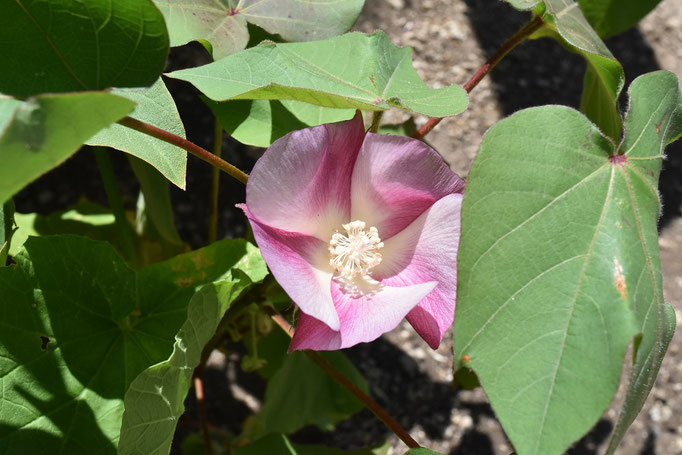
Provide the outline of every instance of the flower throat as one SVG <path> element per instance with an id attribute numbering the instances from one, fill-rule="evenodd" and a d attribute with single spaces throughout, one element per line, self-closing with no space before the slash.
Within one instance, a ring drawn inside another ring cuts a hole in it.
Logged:
<path id="1" fill-rule="evenodd" d="M 378 251 L 384 246 L 378 234 L 376 227 L 365 228 L 367 223 L 357 220 L 343 225 L 346 235 L 335 230 L 329 243 L 330 258 L 329 263 L 342 277 L 351 280 L 359 275 L 368 279 L 370 270 L 381 262 L 383 256 Z"/>

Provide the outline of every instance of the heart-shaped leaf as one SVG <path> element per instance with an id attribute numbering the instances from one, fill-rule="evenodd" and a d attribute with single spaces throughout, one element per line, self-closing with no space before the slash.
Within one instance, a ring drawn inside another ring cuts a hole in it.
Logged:
<path id="1" fill-rule="evenodd" d="M 135 106 L 134 102 L 118 96 L 102 92 L 86 92 L 82 93 L 38 95 L 21 102 L 11 99 L 0 99 L 0 125 L 6 125 L 0 132 L 0 150 L 2 150 L 2 166 L 0 166 L 0 202 L 3 202 L 36 178 L 58 165 L 74 153 L 89 138 L 98 131 L 132 112 Z"/>
<path id="2" fill-rule="evenodd" d="M 17 265 L 0 269 L 0 322 L 0 380 L 4 386 L 0 401 L 0 447 L 4 453 L 52 454 L 58 452 L 73 454 L 116 453 L 123 410 L 123 395 L 140 372 L 170 356 L 177 332 L 186 320 L 188 303 L 201 285 L 233 276 L 231 268 L 242 269 L 248 274 L 252 248 L 244 240 L 226 240 L 136 272 L 130 269 L 108 244 L 80 237 L 66 236 L 31 237 L 25 244 L 25 250 L 15 257 Z"/>
<path id="3" fill-rule="evenodd" d="M 0 1 L 0 53 L 5 63 L 0 74 L 0 92 L 15 96 L 24 97 L 41 93 L 104 89 L 112 86 L 123 87 L 149 86 L 157 79 L 164 66 L 169 43 L 163 16 L 150 0 L 47 0 Z"/>
<path id="4" fill-rule="evenodd" d="M 392 44 L 383 32 L 379 31 L 374 34 L 351 33 L 328 40 L 305 43 L 266 43 L 204 66 L 172 72 L 168 76 L 188 81 L 214 101 L 223 101 L 233 99 L 290 99 L 328 107 L 374 110 L 382 110 L 394 107 L 425 115 L 443 117 L 460 113 L 467 107 L 467 94 L 462 88 L 455 85 L 438 89 L 429 89 L 418 76 L 411 63 L 411 48 L 399 48 Z"/>
<path id="5" fill-rule="evenodd" d="M 459 294 L 455 333 L 457 366 L 472 367 L 518 454 L 559 454 L 597 422 L 618 387 L 623 359 L 631 338 L 640 331 L 645 335 L 637 350 L 632 389 L 642 403 L 653 381 L 669 338 L 662 295 L 656 226 L 659 210 L 657 182 L 662 147 L 682 132 L 679 107 L 680 97 L 675 76 L 665 71 L 641 77 L 633 85 L 623 148 L 617 150 L 581 113 L 565 107 L 548 106 L 523 110 L 498 123 L 487 132 L 470 173 L 462 211 L 463 224 L 459 262 Z"/>
<path id="6" fill-rule="evenodd" d="M 172 46 L 182 45 L 195 40 L 209 42 L 215 59 L 219 59 L 245 48 L 249 40 L 247 22 L 260 26 L 271 34 L 277 34 L 287 41 L 309 41 L 329 38 L 343 33 L 349 30 L 355 22 L 363 7 L 364 0 L 266 0 L 163 0 L 154 0 L 165 16 L 167 22 Z"/>

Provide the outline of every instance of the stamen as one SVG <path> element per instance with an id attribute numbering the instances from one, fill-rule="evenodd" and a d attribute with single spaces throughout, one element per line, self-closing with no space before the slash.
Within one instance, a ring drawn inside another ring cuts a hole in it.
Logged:
<path id="1" fill-rule="evenodd" d="M 347 235 L 335 231 L 329 243 L 330 258 L 329 263 L 344 279 L 352 280 L 358 276 L 374 281 L 369 276 L 370 270 L 381 262 L 383 256 L 377 251 L 384 246 L 379 237 L 376 227 L 365 228 L 367 223 L 357 220 L 343 225 Z"/>

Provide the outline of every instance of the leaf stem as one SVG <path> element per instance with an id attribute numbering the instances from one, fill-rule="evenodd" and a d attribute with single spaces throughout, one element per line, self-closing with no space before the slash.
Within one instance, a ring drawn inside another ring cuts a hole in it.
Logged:
<path id="1" fill-rule="evenodd" d="M 210 152 L 187 140 L 179 136 L 149 124 L 130 117 L 125 117 L 118 121 L 119 124 L 151 136 L 163 141 L 179 147 L 196 156 L 215 167 L 225 172 L 234 178 L 245 184 L 248 179 L 248 175 L 236 167 Z"/>
<path id="2" fill-rule="evenodd" d="M 325 359 L 316 352 L 306 349 L 305 354 L 319 366 L 324 371 L 341 385 L 354 395 L 380 420 L 410 448 L 417 448 L 421 447 L 400 424 L 396 421 L 377 403 L 370 397 L 361 390 Z M 296 330 L 280 314 L 272 312 L 271 317 L 275 323 L 292 338 Z"/>
<path id="3" fill-rule="evenodd" d="M 372 122 L 370 126 L 368 131 L 373 133 L 377 133 L 380 125 L 381 120 L 385 111 L 381 110 L 382 111 L 373 111 L 372 116 Z"/>
<path id="4" fill-rule="evenodd" d="M 204 398 L 203 383 L 201 376 L 201 371 L 195 372 L 194 381 L 195 394 L 200 415 L 200 422 L 206 448 L 206 453 L 209 455 L 213 455 L 213 451 L 209 429 L 208 419 L 206 409 Z"/>
<path id="5" fill-rule="evenodd" d="M 470 93 L 473 89 L 509 52 L 544 24 L 542 17 L 538 15 L 525 25 L 497 49 L 493 55 L 482 65 L 466 83 L 462 86 L 467 93 Z M 439 117 L 432 117 L 420 128 L 414 133 L 412 137 L 417 139 L 421 139 L 433 129 L 443 118 Z"/>
<path id="6" fill-rule="evenodd" d="M 125 214 L 125 209 L 108 151 L 105 147 L 93 147 L 95 159 L 102 178 L 104 189 L 111 209 L 115 218 L 115 223 L 120 239 L 123 253 L 128 260 L 135 262 L 137 258 L 135 246 L 135 235 L 132 227 L 128 221 Z"/>
<path id="7" fill-rule="evenodd" d="M 208 233 L 208 240 L 209 244 L 214 243 L 217 238 L 218 212 L 220 173 L 220 169 L 212 166 L 211 173 L 210 206 Z M 220 158 L 222 154 L 222 135 L 223 129 L 216 118 L 214 127 L 213 148 L 213 153 L 216 157 Z"/>

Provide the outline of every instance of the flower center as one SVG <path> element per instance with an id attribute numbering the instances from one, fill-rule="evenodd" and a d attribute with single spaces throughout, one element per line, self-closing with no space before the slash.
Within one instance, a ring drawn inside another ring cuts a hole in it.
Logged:
<path id="1" fill-rule="evenodd" d="M 384 245 L 379 237 L 376 227 L 365 228 L 367 223 L 357 220 L 343 225 L 346 235 L 337 231 L 333 234 L 329 243 L 330 258 L 329 263 L 343 277 L 351 280 L 359 275 L 367 278 L 370 270 L 381 262 L 383 256 L 378 252 Z"/>

